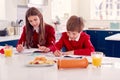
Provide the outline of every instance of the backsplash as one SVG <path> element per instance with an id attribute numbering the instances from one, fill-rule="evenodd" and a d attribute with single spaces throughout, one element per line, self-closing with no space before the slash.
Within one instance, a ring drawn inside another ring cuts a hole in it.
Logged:
<path id="1" fill-rule="evenodd" d="M 0 30 L 6 29 L 5 28 L 10 26 L 12 24 L 8 21 L 2 20 L 0 20 Z"/>
<path id="2" fill-rule="evenodd" d="M 112 21 L 112 20 L 111 21 L 104 20 L 104 21 L 103 20 L 100 21 L 100 20 L 87 20 L 85 21 L 85 28 L 88 28 L 89 29 L 89 28 L 100 28 L 100 29 L 120 29 L 120 21 L 117 20 L 117 21 Z M 6 21 L 6 20 L 0 20 L 0 30 L 2 30 L 5 29 L 6 27 L 11 27 L 11 22 L 10 21 Z M 63 30 L 63 29 L 66 29 L 66 27 L 65 26 L 67 25 L 64 23 L 64 25 L 61 25 L 65 27 L 62 29 Z M 60 27 L 59 26 L 57 27 L 58 30 L 61 30 L 61 29 L 59 29 Z M 63 22 L 61 24 L 63 24 Z M 21 27 L 22 30 L 22 27 Z M 20 31 L 21 31 L 21 30 Z M 21 33 L 21 32 L 20 33 Z"/>
<path id="3" fill-rule="evenodd" d="M 9 36 L 14 35 L 18 35 L 22 33 L 22 28 L 24 27 L 14 27 L 12 26 L 10 21 L 0 20 L 0 29 L 1 31 L 5 29 L 6 27 L 8 37 Z"/>
<path id="4" fill-rule="evenodd" d="M 118 20 L 86 20 L 85 22 L 85 26 L 88 28 L 95 28 L 108 29 L 120 29 L 120 21 Z"/>

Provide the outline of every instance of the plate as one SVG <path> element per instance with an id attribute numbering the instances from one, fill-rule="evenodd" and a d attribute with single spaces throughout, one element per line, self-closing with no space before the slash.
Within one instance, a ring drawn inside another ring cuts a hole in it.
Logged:
<path id="1" fill-rule="evenodd" d="M 35 58 L 31 60 L 26 64 L 26 66 L 31 67 L 46 67 L 53 66 L 55 63 L 56 62 L 52 59 L 48 59 L 48 57 L 42 56 L 35 56 L 37 57 L 33 57 Z"/>
<path id="2" fill-rule="evenodd" d="M 53 64 L 27 64 L 24 66 L 31 67 L 49 67 L 55 65 Z"/>

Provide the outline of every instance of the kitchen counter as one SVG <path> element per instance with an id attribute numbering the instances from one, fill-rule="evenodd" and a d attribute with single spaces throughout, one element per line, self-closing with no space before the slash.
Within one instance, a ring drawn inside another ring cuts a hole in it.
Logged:
<path id="1" fill-rule="evenodd" d="M 20 37 L 20 35 L 15 35 L 11 36 L 0 36 L 0 42 L 9 41 L 14 40 L 18 40 Z"/>
<path id="2" fill-rule="evenodd" d="M 120 80 L 120 75 L 119 77 L 120 71 L 120 58 L 108 57 L 103 57 L 103 66 L 102 64 L 101 68 L 94 68 L 90 63 L 87 68 L 79 68 L 63 69 L 59 69 L 57 68 L 57 64 L 55 64 L 52 66 L 45 67 L 47 66 L 39 67 L 41 66 L 35 67 L 27 67 L 26 65 L 38 55 L 39 56 L 45 56 L 51 59 L 56 60 L 59 58 L 64 58 L 62 57 L 54 57 L 54 55 L 49 53 L 43 54 L 39 54 L 35 55 L 27 53 L 24 52 L 24 53 L 17 54 L 15 50 L 13 50 L 13 56 L 9 58 L 4 57 L 4 55 L 0 55 L 0 80 L 82 80 L 80 79 L 87 80 Z M 87 56 L 88 61 L 91 62 L 91 57 Z M 26 49 L 26 51 L 33 51 L 30 49 Z"/>
<path id="3" fill-rule="evenodd" d="M 118 33 L 107 37 L 105 37 L 105 40 L 109 40 L 116 41 L 120 41 L 120 33 Z"/>
<path id="4" fill-rule="evenodd" d="M 120 29 L 83 29 L 86 30 L 91 30 L 102 31 L 120 31 Z"/>

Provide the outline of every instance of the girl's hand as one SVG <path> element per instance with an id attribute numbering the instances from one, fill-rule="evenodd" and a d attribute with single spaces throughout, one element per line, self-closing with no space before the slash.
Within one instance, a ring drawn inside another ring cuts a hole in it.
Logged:
<path id="1" fill-rule="evenodd" d="M 24 49 L 23 44 L 19 44 L 16 49 L 18 52 L 22 52 Z"/>
<path id="2" fill-rule="evenodd" d="M 41 51 L 45 52 L 49 52 L 50 50 L 50 49 L 44 46 L 40 46 L 38 43 L 38 47 Z"/>
<path id="3" fill-rule="evenodd" d="M 62 52 L 58 50 L 56 50 L 53 54 L 58 57 L 60 57 L 62 54 Z"/>

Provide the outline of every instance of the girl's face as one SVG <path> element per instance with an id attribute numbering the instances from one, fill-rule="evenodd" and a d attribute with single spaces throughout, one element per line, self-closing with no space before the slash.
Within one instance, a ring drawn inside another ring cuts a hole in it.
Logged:
<path id="1" fill-rule="evenodd" d="M 68 31 L 67 34 L 71 40 L 75 40 L 79 35 L 80 33 L 76 31 Z"/>
<path id="2" fill-rule="evenodd" d="M 39 26 L 40 22 L 40 20 L 38 16 L 29 16 L 28 19 L 29 23 L 35 28 L 37 28 Z"/>

